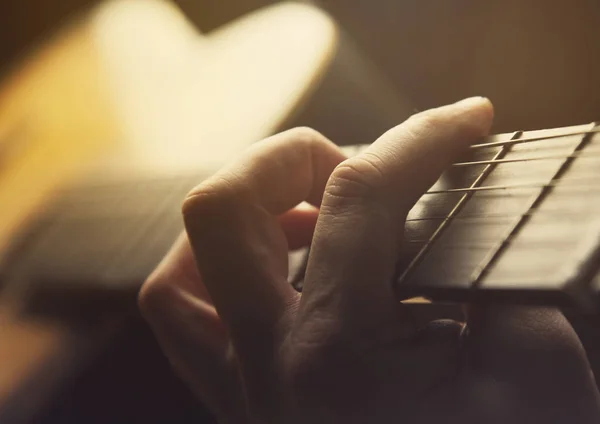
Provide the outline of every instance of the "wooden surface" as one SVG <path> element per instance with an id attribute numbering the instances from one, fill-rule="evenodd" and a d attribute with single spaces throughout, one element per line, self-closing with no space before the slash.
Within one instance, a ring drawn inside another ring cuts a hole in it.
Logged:
<path id="1" fill-rule="evenodd" d="M 26 211 L 33 211 L 38 203 L 44 200 L 53 186 L 68 179 L 82 170 L 83 166 L 103 151 L 107 151 L 119 137 L 117 125 L 100 66 L 99 57 L 95 52 L 86 26 L 80 24 L 59 35 L 44 49 L 27 60 L 22 69 L 4 82 L 0 97 L 0 133 L 5 134 L 0 143 L 7 155 L 0 170 L 0 204 L 6 205 L 0 209 L 0 252 L 10 238 L 11 234 L 27 215 Z"/>
<path id="2" fill-rule="evenodd" d="M 199 169 L 214 169 L 244 147 L 276 130 L 310 95 L 326 70 L 336 48 L 337 28 L 327 16 L 310 7 L 286 4 L 248 16 L 208 36 L 198 35 L 177 10 L 166 3 L 147 0 L 132 0 L 104 4 L 86 19 L 72 24 L 31 55 L 0 87 L 0 205 L 0 254 L 30 216 L 41 212 L 53 189 L 88 172 L 132 173 L 134 169 L 167 172 L 189 166 Z M 19 288 L 9 287 L 0 293 L 0 418 L 16 422 L 25 418 L 46 401 L 49 390 L 70 371 L 73 352 L 87 351 L 69 348 L 79 343 L 71 330 L 55 322 L 40 321 L 22 314 Z"/>

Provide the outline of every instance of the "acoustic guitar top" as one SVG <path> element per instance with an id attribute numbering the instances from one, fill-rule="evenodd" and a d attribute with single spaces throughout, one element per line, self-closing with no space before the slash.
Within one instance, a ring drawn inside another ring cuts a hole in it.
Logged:
<path id="1" fill-rule="evenodd" d="M 179 197 L 232 154 L 279 129 L 310 96 L 330 66 L 338 48 L 338 29 L 334 21 L 316 7 L 297 3 L 282 3 L 251 13 L 208 34 L 200 34 L 172 2 L 156 0 L 122 0 L 105 2 L 44 40 L 3 79 L 0 88 L 0 332 L 0 422 L 25 423 L 86 361 L 130 320 L 124 318 L 134 307 L 135 289 L 179 231 Z M 155 250 L 130 258 L 136 265 L 124 268 L 115 258 L 143 245 Z M 191 167 L 200 173 L 179 179 L 177 172 Z M 98 197 L 86 196 L 85 187 L 96 187 Z"/>

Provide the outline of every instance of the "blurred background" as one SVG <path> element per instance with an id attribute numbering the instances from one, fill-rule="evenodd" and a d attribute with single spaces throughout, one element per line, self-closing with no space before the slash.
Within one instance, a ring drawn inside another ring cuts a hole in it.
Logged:
<path id="1" fill-rule="evenodd" d="M 299 125 L 313 126 L 340 145 L 367 143 L 415 112 L 475 95 L 488 96 L 496 105 L 495 133 L 583 124 L 599 118 L 600 95 L 596 85 L 600 71 L 597 29 L 600 3 L 593 0 L 489 0 L 330 0 L 289 3 L 264 0 L 154 0 L 6 0 L 0 3 L 0 340 L 0 421 L 13 423 L 132 422 L 210 422 L 210 417 L 172 373 L 135 308 L 136 290 L 180 230 L 178 203 L 188 189 L 249 145 L 277 131 Z M 160 225 L 150 241 L 143 236 Z"/>
<path id="2" fill-rule="evenodd" d="M 594 119 L 600 101 L 591 86 L 600 69 L 600 54 L 596 46 L 595 24 L 600 5 L 594 0 L 521 1 L 517 0 L 479 2 L 472 0 L 442 1 L 438 0 L 412 1 L 377 0 L 370 2 L 355 0 L 324 0 L 317 3 L 335 19 L 343 30 L 350 34 L 361 50 L 389 80 L 395 90 L 411 99 L 417 108 L 424 109 L 474 94 L 490 96 L 497 106 L 496 132 L 559 126 L 589 121 Z M 2 4 L 0 57 L 6 69 L 27 49 L 47 36 L 75 13 L 79 13 L 100 2 L 88 0 L 69 0 L 53 1 L 31 0 L 25 2 L 7 1 Z M 232 20 L 260 7 L 276 2 L 266 0 L 176 0 L 173 5 L 182 11 L 196 30 L 207 33 Z"/>

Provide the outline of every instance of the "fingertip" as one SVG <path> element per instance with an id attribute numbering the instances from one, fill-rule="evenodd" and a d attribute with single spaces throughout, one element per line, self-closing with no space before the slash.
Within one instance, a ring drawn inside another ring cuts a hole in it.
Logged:
<path id="1" fill-rule="evenodd" d="M 483 136 L 489 133 L 494 117 L 494 107 L 492 103 L 488 98 L 479 96 L 471 97 L 458 101 L 449 107 L 460 109 L 457 112 L 462 115 L 466 115 L 465 117 L 475 128 L 479 134 L 478 135 Z"/>
<path id="2" fill-rule="evenodd" d="M 288 243 L 288 249 L 293 250 L 309 246 L 311 243 L 316 224 L 318 218 L 319 210 L 313 206 L 303 203 L 281 215 L 278 218 L 281 227 L 286 236 Z"/>
<path id="3" fill-rule="evenodd" d="M 492 104 L 490 100 L 486 97 L 480 96 L 473 96 L 471 97 L 465 98 L 454 103 L 454 105 L 458 106 L 469 107 L 480 107 L 483 105 L 487 105 L 491 106 Z"/>

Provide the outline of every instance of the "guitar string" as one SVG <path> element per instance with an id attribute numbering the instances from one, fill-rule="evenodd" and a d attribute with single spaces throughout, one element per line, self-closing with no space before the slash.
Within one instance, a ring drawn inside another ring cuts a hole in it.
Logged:
<path id="1" fill-rule="evenodd" d="M 590 209 L 574 211 L 571 209 L 565 208 L 544 210 L 542 205 L 535 208 L 530 209 L 526 212 L 519 212 L 512 214 L 474 214 L 454 217 L 454 221 L 483 221 L 482 224 L 490 224 L 484 220 L 502 220 L 509 221 L 518 217 L 528 216 L 528 217 L 557 218 L 564 218 L 575 217 L 580 219 L 589 218 L 593 218 L 595 211 Z M 418 218 L 409 218 L 405 220 L 406 223 L 417 222 L 440 221 L 446 218 L 443 216 L 427 216 Z M 476 248 L 488 248 L 496 241 L 489 240 L 490 246 L 474 246 L 471 244 L 464 244 L 463 247 Z M 428 240 L 422 239 L 406 240 L 413 244 L 425 244 Z M 450 247 L 456 247 L 451 244 Z M 548 243 L 546 242 L 539 243 Z"/>
<path id="2" fill-rule="evenodd" d="M 600 132 L 600 128 L 592 130 L 579 131 L 541 136 L 537 136 L 521 138 L 515 138 L 501 141 L 477 143 L 469 146 L 469 149 L 478 150 L 487 148 L 507 146 L 519 144 L 523 144 L 541 141 L 552 140 L 568 137 L 595 134 Z M 348 150 L 354 153 L 358 153 L 371 145 L 369 144 L 362 144 L 358 145 L 342 146 L 342 150 Z"/>
<path id="3" fill-rule="evenodd" d="M 495 159 L 483 161 L 459 162 L 451 166 L 460 167 L 480 165 L 494 165 L 506 163 L 513 163 L 546 160 L 576 158 L 593 158 L 600 157 L 600 150 L 594 150 L 590 151 L 586 150 L 567 155 L 552 155 L 526 158 L 504 159 Z M 549 186 L 558 186 L 574 188 L 568 184 L 563 184 L 564 181 L 575 180 L 566 178 L 559 181 L 551 183 L 529 183 L 509 185 L 484 186 L 473 188 L 469 187 L 465 187 L 443 190 L 428 191 L 424 194 L 434 194 L 459 193 L 467 191 L 483 191 L 519 188 L 543 188 Z M 490 215 L 474 215 L 470 216 L 456 217 L 457 219 L 480 218 L 504 218 L 509 219 L 515 217 L 512 215 Z M 446 218 L 444 215 L 437 217 L 428 217 L 411 219 L 407 219 L 406 222 L 433 220 L 442 220 Z M 584 131 L 573 133 L 557 135 L 556 137 L 570 135 L 586 134 L 600 132 L 600 130 L 596 131 Z M 580 189 L 597 188 L 595 185 L 593 186 L 580 186 L 575 188 Z M 595 179 L 586 179 L 582 182 L 587 182 L 596 181 Z M 518 138 L 513 141 L 519 141 Z"/>
<path id="4" fill-rule="evenodd" d="M 563 183 L 566 181 L 585 182 L 594 182 L 598 180 L 587 178 L 568 178 L 543 184 L 533 183 L 505 185 L 462 188 L 446 190 L 432 191 L 425 194 L 438 194 L 448 192 L 457 192 L 491 190 L 495 190 L 526 187 L 543 189 L 558 186 L 569 189 L 589 189 L 597 189 L 597 185 L 583 186 L 585 185 L 575 186 Z M 539 205 L 517 214 L 477 214 L 454 217 L 458 220 L 481 219 L 497 218 L 510 220 L 518 217 L 521 218 L 534 216 L 586 216 L 591 217 L 592 211 L 588 210 L 578 214 L 566 208 L 546 211 L 540 210 L 543 205 Z M 598 156 L 593 152 L 590 156 L 589 152 L 580 151 L 567 155 L 558 156 L 558 155 L 518 159 L 498 159 L 460 164 L 456 166 L 469 166 L 474 164 L 483 165 L 489 165 L 514 162 L 526 162 L 532 160 L 563 159 Z M 498 244 L 498 240 L 492 239 L 476 240 L 471 243 L 445 243 L 444 248 L 485 249 L 490 249 Z M 519 244 L 525 247 L 532 247 L 549 246 L 548 240 L 521 240 Z M 407 219 L 406 222 L 441 220 L 446 217 L 423 217 L 421 218 Z M 428 239 L 407 240 L 408 244 L 424 245 L 428 243 Z M 503 244 L 509 244 L 514 245 L 517 236 L 513 235 L 503 240 Z M 600 132 L 600 131 L 581 132 L 588 135 L 592 132 Z M 596 194 L 600 193 L 596 190 L 591 190 Z"/>
<path id="5" fill-rule="evenodd" d="M 424 193 L 424 195 L 433 195 L 459 193 L 463 193 L 481 191 L 490 191 L 529 188 L 533 188 L 562 187 L 574 189 L 582 189 L 586 190 L 593 189 L 598 189 L 598 178 L 567 178 L 547 183 L 528 183 L 484 186 L 476 187 L 464 187 L 441 190 L 431 190 Z M 595 183 L 597 184 L 581 185 L 564 184 L 568 181 L 579 183 Z"/>
<path id="6" fill-rule="evenodd" d="M 466 161 L 462 162 L 457 162 L 450 165 L 452 167 L 463 167 L 487 165 L 495 165 L 509 163 L 528 162 L 532 161 L 553 160 L 576 158 L 595 158 L 600 157 L 600 149 L 592 149 L 588 148 L 582 151 L 567 155 L 555 154 L 557 155 L 536 156 L 524 158 L 499 159 Z M 580 132 L 543 137 L 515 139 L 499 142 L 476 144 L 469 147 L 473 148 L 477 148 L 501 146 L 509 146 L 515 144 L 525 143 L 537 141 L 541 141 L 575 135 L 590 134 L 600 133 L 600 129 L 594 131 Z M 356 150 L 355 154 L 367 148 L 370 145 L 362 145 L 358 146 L 343 146 L 344 150 L 348 151 L 347 147 L 351 147 Z"/>
<path id="7" fill-rule="evenodd" d="M 586 150 L 567 155 L 557 155 L 537 156 L 526 158 L 521 158 L 488 160 L 476 161 L 458 162 L 451 165 L 453 167 L 464 167 L 484 165 L 491 165 L 511 163 L 526 162 L 549 160 L 556 160 L 574 158 L 600 158 L 600 150 L 594 149 L 590 151 Z"/>
<path id="8" fill-rule="evenodd" d="M 557 180 L 549 182 L 537 183 L 497 185 L 493 186 L 467 187 L 445 190 L 431 190 L 425 194 L 459 193 L 470 194 L 477 191 L 514 189 L 523 188 L 538 188 L 542 190 L 546 190 L 551 187 L 556 187 L 560 184 L 563 188 L 580 189 L 595 189 L 596 185 L 585 186 L 585 183 L 594 183 L 598 179 L 579 179 L 569 178 L 570 182 L 584 184 L 574 187 L 564 182 L 566 180 Z M 482 165 L 492 166 L 504 163 L 521 162 L 527 162 L 539 160 L 561 159 L 568 160 L 586 156 L 591 157 L 596 156 L 596 152 L 591 152 L 587 150 L 585 154 L 581 152 L 574 152 L 569 155 L 548 155 L 529 158 L 517 158 L 513 159 L 495 158 L 490 160 L 465 162 L 454 164 L 455 167 Z M 471 146 L 471 149 L 481 149 L 495 147 L 509 147 L 513 145 L 560 138 L 577 135 L 588 135 L 600 132 L 600 129 L 573 132 L 541 137 L 515 138 L 499 142 L 491 142 L 481 143 Z M 533 215 L 541 205 L 529 209 L 518 215 L 513 215 L 511 219 L 517 218 L 521 219 Z M 421 240 L 408 241 L 413 245 L 417 244 L 419 251 L 431 243 L 431 239 Z M 464 245 L 467 248 L 484 248 L 483 244 L 485 240 Z M 502 245 L 512 244 L 515 240 L 514 234 L 503 238 Z M 489 250 L 498 246 L 498 240 L 492 240 L 485 248 Z M 547 242 L 536 241 L 537 245 L 543 244 L 547 246 Z M 449 246 L 445 247 L 458 248 L 462 246 Z M 440 221 L 448 218 L 440 217 Z"/>
<path id="9" fill-rule="evenodd" d="M 566 217 L 591 218 L 587 221 L 595 221 L 593 218 L 593 211 L 587 210 L 585 212 L 575 213 L 566 209 L 562 210 L 541 211 L 539 207 L 529 210 L 528 212 L 502 215 L 489 215 L 485 214 L 461 216 L 455 217 L 455 221 L 481 220 L 490 218 L 505 219 L 509 221 L 518 217 L 540 217 L 551 217 L 562 218 Z M 482 249 L 491 247 L 499 240 L 490 238 L 486 240 L 478 240 L 471 243 L 445 243 L 444 247 L 480 248 Z M 521 243 L 527 247 L 537 246 L 554 247 L 554 245 L 547 244 L 552 240 L 527 240 Z M 404 222 L 414 222 L 432 220 L 440 220 L 444 217 L 425 217 L 421 219 L 408 219 Z M 428 241 L 427 239 L 410 239 L 405 241 L 411 244 L 425 245 Z M 502 226 L 501 222 L 493 225 Z M 565 240 L 561 238 L 561 243 Z M 514 242 L 514 240 L 509 240 L 509 242 Z M 476 226 L 478 224 L 471 224 Z M 489 224 L 484 222 L 483 224 Z"/>
<path id="10" fill-rule="evenodd" d="M 477 214 L 458 216 L 453 219 L 458 220 L 466 221 L 473 220 L 487 220 L 485 219 L 509 220 L 521 216 L 533 216 L 565 218 L 570 217 L 584 217 L 597 211 L 590 210 L 588 209 L 583 212 L 579 211 L 579 212 L 568 209 L 557 209 L 543 210 L 541 206 L 533 209 L 529 212 L 512 214 Z M 445 216 L 425 216 L 423 217 L 406 219 L 405 222 L 417 222 L 440 221 L 446 218 Z M 596 213 L 600 213 L 599 209 Z"/>
<path id="11" fill-rule="evenodd" d="M 447 243 L 443 244 L 443 248 L 453 248 L 476 249 L 487 249 L 493 247 L 498 243 L 499 239 L 486 239 L 482 240 L 478 240 L 471 243 L 463 241 L 460 243 Z M 519 246 L 528 248 L 535 247 L 544 247 L 555 250 L 556 246 L 555 244 L 550 245 L 551 240 L 522 240 L 518 242 Z M 427 243 L 427 240 L 423 239 L 413 239 L 411 240 L 405 240 L 405 243 L 423 245 Z M 515 236 L 513 236 L 505 241 L 508 243 L 516 244 Z M 564 245 L 564 240 L 561 240 L 561 245 Z M 572 248 L 569 245 L 567 249 Z"/>
<path id="12" fill-rule="evenodd" d="M 531 218 L 530 216 L 522 215 L 512 222 L 505 231 L 504 234 L 495 246 L 487 252 L 484 258 L 474 269 L 471 274 L 470 280 L 473 288 L 478 288 L 489 273 L 491 268 L 499 259 L 510 245 L 512 245 L 511 241 L 520 234 L 523 227 L 528 223 Z M 574 159 L 565 159 L 552 174 L 550 181 L 533 196 L 528 206 L 527 212 L 542 205 L 544 201 L 552 191 L 552 187 L 558 183 L 569 169 L 574 162 Z M 571 148 L 571 154 L 581 151 L 589 144 L 592 138 L 589 133 L 577 139 L 577 143 Z M 590 130 L 594 130 L 596 123 L 590 124 Z"/>
<path id="13" fill-rule="evenodd" d="M 580 131 L 542 136 L 527 137 L 494 142 L 487 142 L 475 144 L 471 145 L 470 148 L 475 150 L 479 149 L 512 145 L 535 142 L 540 141 L 551 140 L 566 137 L 572 136 L 587 135 L 593 134 L 600 133 L 600 128 L 597 129 L 584 131 Z"/>
<path id="14" fill-rule="evenodd" d="M 423 259 L 431 247 L 436 241 L 451 224 L 454 217 L 458 215 L 462 209 L 469 201 L 473 195 L 473 193 L 468 192 L 463 194 L 454 206 L 446 218 L 442 221 L 429 238 L 427 243 L 421 247 L 418 253 L 412 259 L 406 268 L 396 267 L 394 275 L 394 280 L 399 283 L 405 280 L 415 268 Z M 488 164 L 470 184 L 471 188 L 480 186 L 496 167 Z M 511 150 L 512 146 L 503 146 L 494 153 L 492 159 L 501 159 Z M 519 139 L 522 135 L 522 131 L 516 131 L 510 137 L 510 139 Z"/>

